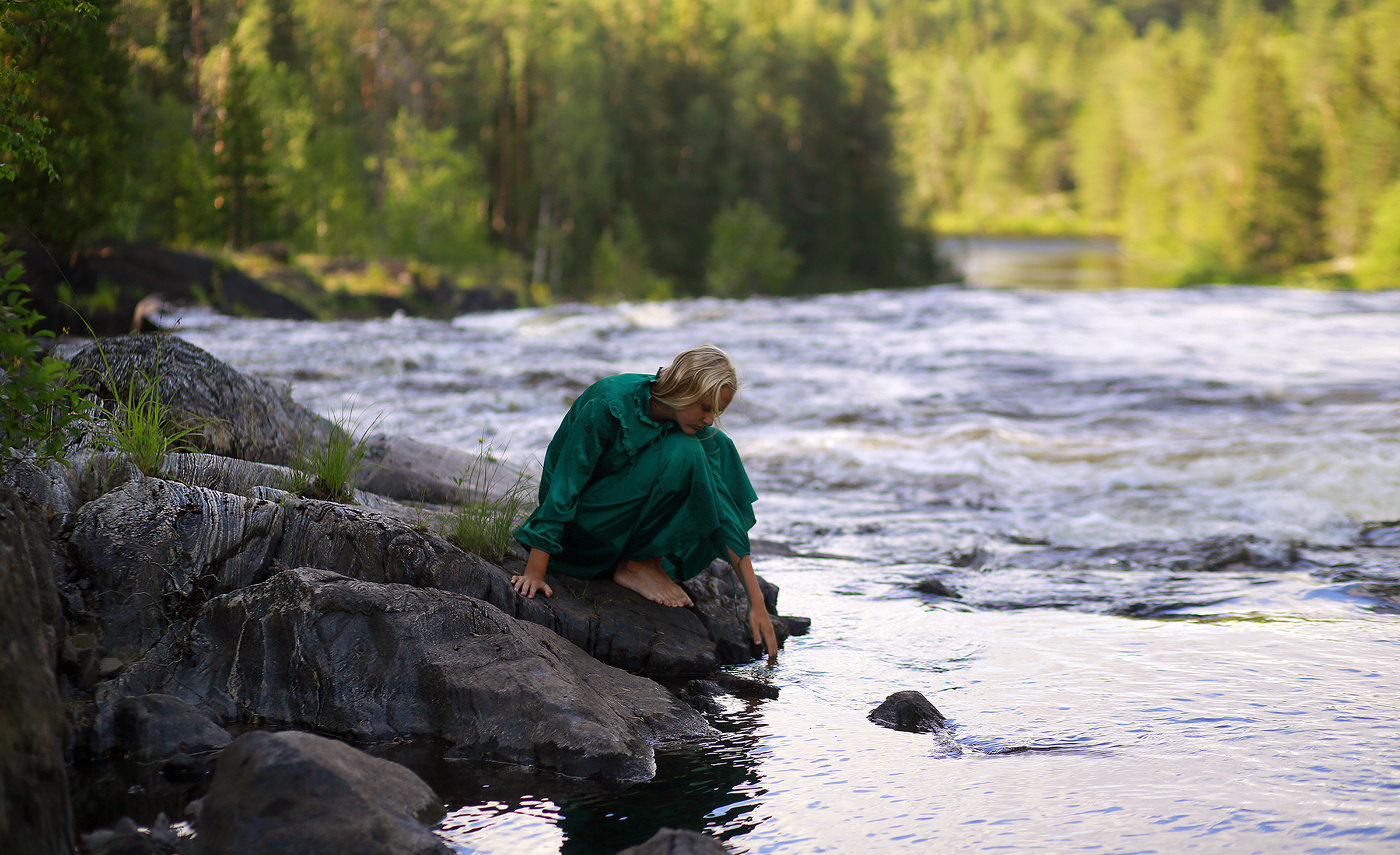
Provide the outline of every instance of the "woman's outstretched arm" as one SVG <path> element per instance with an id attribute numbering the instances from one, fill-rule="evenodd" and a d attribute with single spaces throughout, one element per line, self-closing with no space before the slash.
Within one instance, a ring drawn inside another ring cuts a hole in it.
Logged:
<path id="1" fill-rule="evenodd" d="M 749 602 L 748 621 L 754 643 L 762 645 L 768 655 L 770 662 L 775 661 L 778 647 L 775 631 L 753 567 L 750 554 L 738 557 L 731 548 L 729 554 L 730 564 L 743 582 Z"/>
<path id="2" fill-rule="evenodd" d="M 541 591 L 548 597 L 552 597 L 552 588 L 546 583 L 545 578 L 550 555 L 539 548 L 531 548 L 529 554 L 524 572 L 520 575 L 512 576 L 511 583 L 513 588 L 520 594 L 528 598 L 533 598 L 536 592 Z"/>

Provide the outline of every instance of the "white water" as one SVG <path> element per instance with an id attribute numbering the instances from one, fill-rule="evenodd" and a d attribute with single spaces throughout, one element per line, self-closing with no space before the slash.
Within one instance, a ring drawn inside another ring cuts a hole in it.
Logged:
<path id="1" fill-rule="evenodd" d="M 1081 851 L 1108 852 L 1386 852 L 1400 850 L 1400 678 L 1396 671 L 1400 605 L 1355 587 L 1400 581 L 1400 556 L 1388 549 L 1353 549 L 1362 522 L 1400 518 L 1400 295 L 1220 287 L 1172 291 L 911 290 L 816 297 L 528 310 L 462 318 L 451 324 L 414 320 L 326 324 L 218 320 L 186 329 L 184 336 L 243 370 L 292 381 L 296 398 L 325 414 L 345 413 L 418 438 L 472 449 L 480 438 L 524 462 L 541 453 L 570 400 L 596 377 L 622 371 L 653 371 L 681 348 L 711 340 L 732 353 L 747 384 L 725 419 L 760 494 L 758 536 L 852 559 L 761 557 L 758 571 L 781 587 L 782 611 L 813 617 L 812 634 L 791 640 L 768 679 L 782 688 L 778 701 L 732 702 L 715 744 L 679 751 L 655 783 L 616 794 L 476 783 L 451 798 L 443 833 L 460 852 L 615 852 L 667 823 L 711 830 L 738 852 Z M 864 718 L 888 693 L 922 690 L 954 723 L 954 740 L 884 730 Z M 1257 553 L 1286 557 L 1203 570 L 1171 562 L 1207 537 L 1254 535 Z M 964 595 L 961 601 L 919 595 L 908 583 L 937 575 Z"/>

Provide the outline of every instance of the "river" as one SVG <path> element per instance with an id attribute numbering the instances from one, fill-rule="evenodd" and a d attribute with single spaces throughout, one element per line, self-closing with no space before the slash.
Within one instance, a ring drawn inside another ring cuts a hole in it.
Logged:
<path id="1" fill-rule="evenodd" d="M 410 319 L 328 324 L 214 319 L 190 325 L 183 335 L 243 370 L 292 382 L 295 397 L 319 411 L 465 449 L 486 444 L 525 464 L 538 458 L 572 397 L 607 373 L 654 370 L 683 347 L 712 340 L 739 362 L 744 387 L 725 420 L 761 497 L 755 536 L 791 545 L 801 556 L 759 557 L 757 571 L 781 587 L 781 611 L 813 618 L 811 634 L 789 640 L 776 665 L 740 668 L 781 688 L 777 700 L 728 701 L 711 742 L 662 752 L 657 780 L 618 792 L 445 763 L 422 763 L 450 811 L 439 832 L 461 853 L 612 853 L 668 824 L 711 831 L 738 853 L 1071 852 L 1391 852 L 1400 850 L 1400 556 L 1394 531 L 1365 524 L 1400 517 L 1400 293 L 1322 292 L 1235 285 L 1168 290 L 1027 288 L 999 281 L 996 288 L 937 287 L 788 299 L 698 300 L 606 307 L 568 306 L 462 317 L 450 323 Z M 885 730 L 865 717 L 889 692 L 920 690 L 951 720 L 950 737 Z M 912 586 L 932 577 L 957 596 L 922 594 Z"/>

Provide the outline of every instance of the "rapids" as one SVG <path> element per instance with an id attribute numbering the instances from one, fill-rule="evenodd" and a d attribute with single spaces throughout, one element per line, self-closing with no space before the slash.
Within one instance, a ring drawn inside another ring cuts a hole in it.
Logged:
<path id="1" fill-rule="evenodd" d="M 538 459 L 572 397 L 602 374 L 654 370 L 687 345 L 713 340 L 736 358 L 745 386 L 725 419 L 759 493 L 757 537 L 789 544 L 797 554 L 759 556 L 757 571 L 780 586 L 782 611 L 813 618 L 811 635 L 790 640 L 775 666 L 740 669 L 781 687 L 778 700 L 728 700 L 711 743 L 664 751 L 658 779 L 620 792 L 419 758 L 418 766 L 448 802 L 441 833 L 461 853 L 612 853 L 668 825 L 710 830 L 739 853 L 1010 851 L 1179 852 L 1388 852 L 1400 848 L 1400 554 L 1394 529 L 1367 525 L 1400 517 L 1400 294 L 1220 286 L 1178 290 L 915 289 L 824 296 L 522 310 L 437 322 L 409 319 L 330 324 L 191 318 L 180 334 L 243 370 L 291 382 L 297 399 L 325 414 L 462 448 L 488 447 L 524 464 Z M 889 731 L 864 718 L 891 691 L 919 689 L 951 720 L 950 737 Z M 914 584 L 938 579 L 956 596 L 918 593 Z"/>

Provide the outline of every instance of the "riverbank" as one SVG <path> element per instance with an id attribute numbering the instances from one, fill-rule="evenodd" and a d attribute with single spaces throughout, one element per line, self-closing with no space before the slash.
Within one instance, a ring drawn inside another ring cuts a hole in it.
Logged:
<path id="1" fill-rule="evenodd" d="M 9 465 L 3 479 L 6 557 L 18 561 L 3 577 L 25 587 L 3 601 L 21 653 L 3 661 L 7 682 L 40 687 L 24 695 L 39 708 L 6 703 L 7 733 L 47 733 L 10 741 L 7 786 L 22 786 L 48 805 L 28 811 L 37 851 L 74 851 L 75 833 L 113 826 L 105 841 L 141 838 L 149 851 L 214 852 L 233 838 L 266 852 L 305 852 L 306 829 L 287 831 L 307 813 L 246 801 L 270 784 L 247 769 L 272 769 L 286 783 L 341 763 L 323 741 L 257 741 L 259 731 L 305 731 L 360 745 L 418 742 L 465 761 L 485 762 L 610 786 L 647 780 L 656 773 L 655 746 L 703 738 L 713 732 L 697 710 L 727 691 L 713 680 L 719 665 L 750 661 L 757 655 L 732 607 L 738 592 L 727 567 L 717 566 L 686 584 L 696 609 L 666 609 L 608 582 L 555 584 L 556 596 L 524 601 L 509 588 L 512 560 L 498 565 L 456 547 L 432 531 L 445 502 L 469 500 L 455 480 L 473 455 L 388 435 L 372 439 L 361 486 L 350 503 L 307 498 L 286 489 L 297 480 L 286 466 L 306 443 L 325 442 L 337 428 L 292 400 L 286 388 L 241 374 L 179 338 L 159 335 L 63 344 L 62 353 L 108 397 L 151 380 L 168 411 L 203 426 L 186 440 L 198 450 L 168 454 L 149 472 L 93 443 L 70 450 L 71 465 Z M 346 823 L 366 842 L 385 810 L 414 842 L 355 851 L 447 851 L 430 833 L 412 830 L 430 799 L 408 778 L 412 799 L 378 793 L 390 803 Z M 125 780 L 122 790 L 164 782 L 171 833 L 153 816 L 125 819 L 91 803 L 74 808 L 68 791 L 91 794 Z M 805 629 L 806 621 L 773 615 L 781 639 Z M 262 838 L 232 826 L 259 816 Z M 326 797 L 354 815 L 357 801 L 343 794 Z M 387 775 L 367 759 L 360 777 Z M 203 797 L 192 822 L 181 812 Z M 778 591 L 764 584 L 771 613 Z"/>

